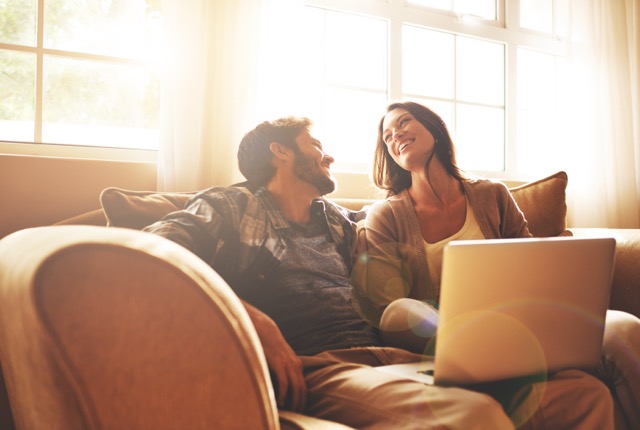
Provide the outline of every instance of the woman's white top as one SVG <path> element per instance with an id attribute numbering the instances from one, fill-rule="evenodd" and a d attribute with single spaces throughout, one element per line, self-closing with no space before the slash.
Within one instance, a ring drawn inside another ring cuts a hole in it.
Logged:
<path id="1" fill-rule="evenodd" d="M 474 240 L 485 239 L 468 199 L 466 199 L 466 217 L 465 222 L 459 231 L 448 237 L 432 244 L 424 240 L 426 252 L 426 263 L 428 267 L 429 279 L 429 284 L 435 286 L 439 286 L 441 274 L 443 251 L 444 246 L 449 242 L 455 240 Z"/>

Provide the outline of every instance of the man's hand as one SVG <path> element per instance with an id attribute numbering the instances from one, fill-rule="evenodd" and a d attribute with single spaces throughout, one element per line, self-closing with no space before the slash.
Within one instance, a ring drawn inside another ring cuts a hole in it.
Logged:
<path id="1" fill-rule="evenodd" d="M 278 407 L 298 412 L 303 412 L 306 404 L 306 386 L 302 369 L 302 362 L 285 340 L 275 322 L 265 314 L 251 305 L 242 301 L 253 323 L 262 344 L 268 366 L 272 374 Z"/>

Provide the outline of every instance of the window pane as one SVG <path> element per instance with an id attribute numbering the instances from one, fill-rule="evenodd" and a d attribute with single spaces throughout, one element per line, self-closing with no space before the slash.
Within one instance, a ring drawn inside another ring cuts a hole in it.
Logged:
<path id="1" fill-rule="evenodd" d="M 454 111 L 454 104 L 451 102 L 446 102 L 438 100 L 434 100 L 422 98 L 408 97 L 406 100 L 415 102 L 423 105 L 427 107 L 437 114 L 442 119 L 450 133 L 453 139 L 454 137 L 455 124 Z"/>
<path id="2" fill-rule="evenodd" d="M 327 152 L 335 158 L 337 167 L 349 170 L 353 168 L 361 170 L 369 170 L 365 167 L 372 163 L 374 150 L 377 137 L 377 126 L 384 113 L 387 99 L 385 94 L 337 89 L 333 88 L 326 91 L 325 106 L 325 114 L 322 121 L 316 121 L 317 125 L 314 129 L 322 139 L 323 145 Z"/>
<path id="3" fill-rule="evenodd" d="M 526 28 L 547 33 L 553 33 L 553 0 L 520 0 L 520 26 Z"/>
<path id="4" fill-rule="evenodd" d="M 387 100 L 388 74 L 388 21 L 349 13 L 338 12 L 310 6 L 305 8 L 304 32 L 300 35 L 304 50 L 295 60 L 295 66 L 302 64 L 304 69 L 292 92 L 293 85 L 287 83 L 286 94 L 282 94 L 264 110 L 271 116 L 292 112 L 310 117 L 314 122 L 314 135 L 320 139 L 326 152 L 335 158 L 335 167 L 341 170 L 365 171 L 370 170 L 377 133 L 377 125 L 384 112 Z M 285 104 L 279 102 L 286 99 Z"/>
<path id="5" fill-rule="evenodd" d="M 518 50 L 518 63 L 517 85 L 518 108 L 532 110 L 547 110 L 548 106 L 554 106 L 557 92 L 555 58 L 553 55 L 546 54 L 522 48 Z"/>
<path id="6" fill-rule="evenodd" d="M 88 1 L 73 2 L 73 6 L 70 6 L 68 0 L 46 0 L 45 5 L 45 47 L 49 48 L 118 56 L 143 58 L 152 40 L 156 38 L 155 27 L 160 18 L 159 11 L 159 1 L 132 0 Z"/>
<path id="7" fill-rule="evenodd" d="M 145 68 L 56 58 L 45 58 L 44 69 L 43 122 L 43 141 L 53 143 L 63 143 L 113 147 L 127 147 L 149 149 L 156 149 L 158 145 L 159 101 L 159 80 L 148 73 Z"/>
<path id="8" fill-rule="evenodd" d="M 304 51 L 300 53 L 306 66 L 305 69 L 305 77 L 308 81 L 316 83 L 324 81 L 325 65 L 326 60 L 324 56 L 325 48 L 325 18 L 326 10 L 313 7 L 305 7 L 304 26 L 306 30 L 304 37 L 304 43 L 301 45 L 306 47 Z"/>
<path id="9" fill-rule="evenodd" d="M 36 22 L 37 0 L 3 0 L 0 4 L 0 43 L 34 46 L 36 39 Z"/>
<path id="10" fill-rule="evenodd" d="M 17 141 L 34 141 L 34 112 L 35 100 L 34 96 L 35 86 L 35 70 L 36 60 L 35 55 L 0 50 L 0 140 Z"/>
<path id="11" fill-rule="evenodd" d="M 491 108 L 459 104 L 457 108 L 457 125 L 455 141 L 459 166 L 465 170 L 504 171 L 504 134 L 505 130 L 504 119 L 504 109 Z"/>
<path id="12" fill-rule="evenodd" d="M 330 83 L 374 89 L 385 89 L 387 84 L 386 63 L 387 27 L 386 21 L 349 14 L 326 11 L 326 49 L 324 53 L 326 60 L 327 81 Z"/>
<path id="13" fill-rule="evenodd" d="M 465 101 L 500 106 L 504 106 L 505 66 L 504 45 L 465 37 L 458 37 L 456 53 L 457 63 L 457 99 Z"/>
<path id="14" fill-rule="evenodd" d="M 536 173 L 543 169 L 551 169 L 554 160 L 563 160 L 559 155 L 562 145 L 558 145 L 557 136 L 560 136 L 558 125 L 559 117 L 556 109 L 558 97 L 557 77 L 558 73 L 557 60 L 555 56 L 525 49 L 518 49 L 517 100 L 518 114 L 517 121 L 517 171 L 524 173 Z M 548 157 L 553 152 L 554 157 Z"/>
<path id="15" fill-rule="evenodd" d="M 571 146 L 562 145 L 557 138 L 560 134 L 559 120 L 553 109 L 548 111 L 518 111 L 518 130 L 517 137 L 518 141 L 517 152 L 517 171 L 521 173 L 537 174 L 543 171 L 561 170 L 566 168 L 565 162 L 576 157 L 562 152 Z"/>
<path id="16" fill-rule="evenodd" d="M 409 94 L 443 98 L 453 98 L 454 94 L 454 36 L 447 33 L 429 30 L 412 26 L 404 25 L 403 30 L 403 49 L 402 53 L 403 63 L 403 77 L 402 81 L 404 94 Z"/>

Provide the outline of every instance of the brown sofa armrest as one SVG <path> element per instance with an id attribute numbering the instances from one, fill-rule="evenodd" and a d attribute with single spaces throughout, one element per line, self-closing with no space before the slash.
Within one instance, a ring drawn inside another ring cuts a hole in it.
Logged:
<path id="1" fill-rule="evenodd" d="M 640 317 L 640 230 L 635 230 L 635 234 L 630 234 L 623 240 L 619 240 L 616 247 L 616 261 L 612 287 L 610 307 L 628 312 Z"/>
<path id="2" fill-rule="evenodd" d="M 579 237 L 614 237 L 616 240 L 616 258 L 613 276 L 610 300 L 610 308 L 625 311 L 640 317 L 640 229 L 620 229 L 598 228 L 571 228 L 573 235 Z"/>
<path id="3" fill-rule="evenodd" d="M 174 243 L 155 235 L 128 229 L 85 226 L 57 226 L 27 229 L 10 235 L 0 241 L 0 358 L 16 428 L 77 430 L 91 428 L 113 429 L 138 428 L 172 429 L 185 428 L 268 429 L 278 427 L 278 417 L 268 371 L 257 336 L 242 304 L 220 277 L 200 259 Z"/>

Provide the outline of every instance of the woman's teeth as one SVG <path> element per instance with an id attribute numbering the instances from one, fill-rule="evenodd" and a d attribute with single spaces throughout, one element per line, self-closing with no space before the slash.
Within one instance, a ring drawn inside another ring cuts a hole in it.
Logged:
<path id="1" fill-rule="evenodd" d="M 413 140 L 408 140 L 410 141 L 406 141 L 399 145 L 398 150 L 399 153 L 403 153 L 402 152 L 407 146 L 413 142 Z"/>

